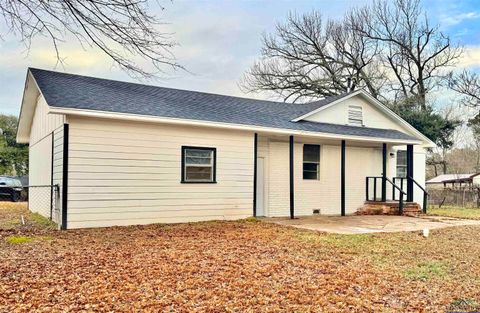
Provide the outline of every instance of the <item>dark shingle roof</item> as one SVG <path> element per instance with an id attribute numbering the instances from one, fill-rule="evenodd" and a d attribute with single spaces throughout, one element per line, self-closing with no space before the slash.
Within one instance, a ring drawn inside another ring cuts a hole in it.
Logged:
<path id="1" fill-rule="evenodd" d="M 244 98 L 153 86 L 76 75 L 38 69 L 29 68 L 48 104 L 53 107 L 83 109 L 185 119 L 259 126 L 337 134 L 411 140 L 415 138 L 395 130 L 360 127 L 303 121 L 297 122 L 290 122 L 294 119 L 345 96 L 346 94 L 326 98 L 322 100 L 305 104 L 293 104 Z"/>

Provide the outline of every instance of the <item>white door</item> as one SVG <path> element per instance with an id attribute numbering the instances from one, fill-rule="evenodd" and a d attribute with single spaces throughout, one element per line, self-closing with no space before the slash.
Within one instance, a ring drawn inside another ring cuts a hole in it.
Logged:
<path id="1" fill-rule="evenodd" d="M 256 215 L 260 217 L 265 216 L 264 195 L 264 158 L 257 158 L 257 184 L 256 188 L 257 188 L 256 192 L 257 196 L 256 205 Z"/>

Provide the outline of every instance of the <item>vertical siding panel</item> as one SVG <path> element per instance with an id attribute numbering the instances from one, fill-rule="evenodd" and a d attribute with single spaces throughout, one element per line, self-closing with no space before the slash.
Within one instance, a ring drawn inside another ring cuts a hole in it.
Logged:
<path id="1" fill-rule="evenodd" d="M 44 185 L 48 186 L 56 179 L 52 175 L 52 146 L 52 132 L 56 132 L 55 129 L 62 125 L 64 119 L 63 115 L 48 115 L 48 106 L 41 94 L 37 100 L 35 111 L 32 122 L 29 144 L 29 185 L 34 186 Z M 50 187 L 31 187 L 29 190 L 29 209 L 46 217 L 50 217 L 51 191 Z M 58 161 L 54 160 L 53 169 Z M 55 146 L 53 152 L 55 156 Z M 54 147 L 57 139 L 55 138 Z M 55 220 L 55 216 L 51 217 Z"/>

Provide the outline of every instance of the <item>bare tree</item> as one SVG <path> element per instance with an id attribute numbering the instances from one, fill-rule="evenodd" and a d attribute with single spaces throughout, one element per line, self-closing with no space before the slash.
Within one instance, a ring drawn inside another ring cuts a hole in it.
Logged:
<path id="1" fill-rule="evenodd" d="M 34 37 L 45 36 L 51 40 L 58 62 L 62 62 L 61 50 L 59 44 L 70 35 L 74 36 L 82 46 L 88 45 L 99 49 L 113 60 L 114 64 L 131 74 L 146 77 L 165 72 L 166 66 L 175 70 L 183 67 L 176 62 L 171 50 L 175 43 L 171 40 L 171 35 L 157 30 L 160 23 L 155 17 L 147 13 L 148 0 L 0 0 L 0 12 L 9 30 L 19 36 L 21 40 L 29 50 Z M 146 60 L 153 66 L 153 70 L 148 70 L 137 61 L 139 58 Z"/>
<path id="2" fill-rule="evenodd" d="M 244 76 L 240 84 L 243 90 L 251 92 L 270 91 L 288 101 L 295 102 L 302 99 L 317 98 L 335 95 L 345 92 L 349 87 L 349 82 L 353 80 L 357 86 L 366 88 L 375 97 L 379 97 L 379 91 L 385 80 L 384 74 L 377 63 L 377 45 L 374 41 L 356 34 L 346 27 L 344 23 L 329 20 L 324 22 L 320 13 L 313 10 L 310 14 L 299 15 L 291 13 L 288 17 L 286 23 L 276 25 L 276 31 L 272 34 L 263 36 L 263 48 L 261 52 L 262 56 Z"/>
<path id="3" fill-rule="evenodd" d="M 458 74 L 451 74 L 449 84 L 450 88 L 464 96 L 462 100 L 462 104 L 468 107 L 476 108 L 480 108 L 480 76 L 476 73 L 465 71 Z"/>
<path id="4" fill-rule="evenodd" d="M 454 65 L 463 50 L 456 45 L 452 45 L 449 37 L 440 31 L 438 26 L 431 26 L 426 14 L 420 5 L 420 0 L 396 0 L 390 1 L 381 0 L 373 2 L 373 5 L 351 10 L 348 20 L 352 29 L 364 36 L 377 42 L 382 48 L 381 54 L 384 65 L 389 68 L 395 79 L 391 81 L 396 97 L 410 98 L 414 97 L 421 109 L 426 109 L 427 104 L 426 97 L 428 92 L 447 79 L 448 73 L 448 67 Z"/>

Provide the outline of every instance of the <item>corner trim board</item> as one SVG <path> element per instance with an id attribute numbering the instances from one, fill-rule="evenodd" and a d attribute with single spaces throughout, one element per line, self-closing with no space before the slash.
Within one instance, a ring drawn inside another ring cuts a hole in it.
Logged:
<path id="1" fill-rule="evenodd" d="M 294 136 L 290 134 L 289 141 L 289 175 L 290 195 L 290 219 L 294 219 L 295 212 L 294 207 Z"/>
<path id="2" fill-rule="evenodd" d="M 254 135 L 254 160 L 253 187 L 253 216 L 256 217 L 257 215 L 257 166 L 258 146 L 258 135 L 256 132 Z"/>
<path id="3" fill-rule="evenodd" d="M 62 208 L 61 229 L 66 231 L 67 227 L 68 201 L 68 183 L 69 149 L 69 124 L 65 123 L 64 125 L 63 144 L 63 166 L 62 189 Z"/>
<path id="4" fill-rule="evenodd" d="M 50 220 L 54 219 L 53 218 L 53 214 L 54 194 L 54 168 L 54 152 L 55 144 L 54 131 L 52 131 L 51 134 L 51 138 L 52 142 L 51 147 L 51 168 L 50 175 L 51 173 L 50 186 Z"/>
<path id="5" fill-rule="evenodd" d="M 346 215 L 345 196 L 345 181 L 346 183 L 345 174 L 345 163 L 346 155 L 345 151 L 346 149 L 346 144 L 345 140 L 342 140 L 341 143 L 341 216 L 345 216 Z"/>

